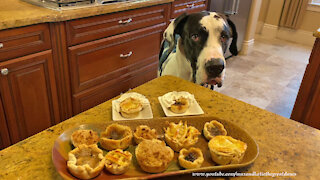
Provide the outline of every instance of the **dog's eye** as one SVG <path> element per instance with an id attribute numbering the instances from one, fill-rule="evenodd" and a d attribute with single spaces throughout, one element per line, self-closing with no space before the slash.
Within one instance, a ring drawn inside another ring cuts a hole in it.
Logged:
<path id="1" fill-rule="evenodd" d="M 199 39 L 199 38 L 198 34 L 193 34 L 191 37 L 193 41 L 198 41 Z"/>
<path id="2" fill-rule="evenodd" d="M 221 42 L 225 43 L 227 41 L 228 37 L 225 35 L 221 35 L 221 36 L 220 38 Z"/>

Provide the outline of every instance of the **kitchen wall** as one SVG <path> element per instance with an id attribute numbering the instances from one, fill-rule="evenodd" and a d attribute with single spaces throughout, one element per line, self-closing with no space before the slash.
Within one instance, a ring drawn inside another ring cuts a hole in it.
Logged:
<path id="1" fill-rule="evenodd" d="M 257 26 L 256 33 L 261 34 L 264 36 L 271 38 L 277 38 L 294 42 L 307 45 L 313 45 L 315 39 L 312 34 L 320 27 L 320 12 L 310 11 L 312 10 L 307 10 L 303 18 L 302 23 L 299 29 L 294 30 L 287 28 L 280 27 L 278 26 L 284 1 L 285 0 L 262 0 L 261 8 L 258 20 L 258 24 Z"/>

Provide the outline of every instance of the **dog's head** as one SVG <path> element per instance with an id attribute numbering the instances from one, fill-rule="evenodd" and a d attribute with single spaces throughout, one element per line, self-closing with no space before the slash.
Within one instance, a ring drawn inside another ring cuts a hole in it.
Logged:
<path id="1" fill-rule="evenodd" d="M 230 28 L 227 18 L 223 15 L 214 12 L 210 12 L 202 11 L 204 12 L 189 14 L 183 14 L 170 23 L 164 34 L 164 39 L 169 42 L 171 49 L 175 44 L 175 38 L 177 33 L 181 37 L 178 42 L 181 51 L 190 62 L 192 67 L 194 82 L 198 84 L 207 84 L 214 85 L 218 84 L 221 88 L 224 77 L 226 62 L 225 63 L 224 53 L 227 47 L 227 42 L 230 37 L 235 37 L 236 33 L 234 28 Z M 236 41 L 236 38 L 232 39 Z"/>

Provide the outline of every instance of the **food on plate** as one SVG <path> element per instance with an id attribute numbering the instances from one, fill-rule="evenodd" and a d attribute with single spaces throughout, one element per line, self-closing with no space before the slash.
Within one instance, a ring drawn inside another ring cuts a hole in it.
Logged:
<path id="1" fill-rule="evenodd" d="M 178 159 L 179 161 L 180 166 L 181 166 L 187 169 L 200 168 L 202 164 L 204 161 L 203 155 L 201 149 L 192 147 L 191 148 L 187 150 L 188 149 L 182 148 L 184 149 L 180 150 Z"/>
<path id="2" fill-rule="evenodd" d="M 153 139 L 157 139 L 157 133 L 155 129 L 151 129 L 149 126 L 143 125 L 139 125 L 141 126 L 138 126 L 134 132 L 133 136 L 136 143 L 138 144 L 144 140 L 146 139 L 150 140 Z"/>
<path id="3" fill-rule="evenodd" d="M 100 144 L 104 149 L 109 150 L 121 149 L 125 149 L 131 144 L 133 135 L 132 136 L 132 131 L 130 127 L 114 123 L 108 126 L 105 131 L 100 134 Z"/>
<path id="4" fill-rule="evenodd" d="M 103 155 L 103 151 L 95 144 L 90 145 L 82 144 L 68 153 L 68 157 L 67 166 L 69 170 L 72 174 L 78 178 L 83 179 L 90 179 L 95 177 L 98 176 L 104 167 L 105 159 Z"/>
<path id="5" fill-rule="evenodd" d="M 113 174 L 122 174 L 126 172 L 129 168 L 132 160 L 132 155 L 131 153 L 127 151 L 123 151 L 122 149 L 117 149 L 108 152 L 105 157 L 105 166 L 108 171 Z"/>
<path id="6" fill-rule="evenodd" d="M 191 126 L 187 126 L 187 122 L 184 123 L 183 124 L 181 120 L 178 124 L 171 122 L 167 128 L 164 128 L 165 132 L 165 140 L 168 145 L 175 151 L 178 152 L 183 148 L 188 148 L 196 144 L 198 140 L 198 136 L 201 134 L 195 127 Z"/>
<path id="7" fill-rule="evenodd" d="M 81 144 L 91 145 L 92 144 L 97 144 L 99 142 L 99 138 L 98 133 L 92 130 L 76 130 L 76 131 L 72 133 L 71 137 L 71 141 L 74 146 L 74 147 L 78 147 Z"/>
<path id="8" fill-rule="evenodd" d="M 127 98 L 121 102 L 120 103 L 120 113 L 123 117 L 128 118 L 132 118 L 137 117 L 142 110 L 143 108 L 142 104 L 140 100 L 132 97 L 129 97 Z"/>
<path id="9" fill-rule="evenodd" d="M 213 121 L 207 122 L 205 123 L 203 131 L 204 135 L 207 140 L 209 140 L 218 135 L 225 135 L 223 136 L 227 135 L 227 132 L 224 127 L 221 123 L 215 120 L 211 120 Z"/>
<path id="10" fill-rule="evenodd" d="M 137 161 L 140 166 L 142 170 L 151 173 L 157 173 L 162 172 L 166 170 L 169 164 L 173 159 L 174 155 L 174 152 L 170 147 L 166 146 L 165 142 L 155 139 L 151 139 L 153 140 L 145 140 L 138 144 L 138 145 L 135 150 L 135 154 L 137 159 Z"/>
<path id="11" fill-rule="evenodd" d="M 230 136 L 225 136 L 219 135 L 214 137 L 210 140 L 208 144 L 212 160 L 218 164 L 222 165 L 231 164 L 236 164 L 241 162 L 244 156 L 245 152 L 247 148 L 247 144 L 239 140 L 234 139 Z"/>
<path id="12" fill-rule="evenodd" d="M 167 93 L 160 98 L 165 107 L 172 111 L 173 113 L 180 114 L 185 113 L 189 108 L 193 102 L 194 100 L 194 96 L 188 92 L 182 91 L 180 92 L 175 91 Z"/>

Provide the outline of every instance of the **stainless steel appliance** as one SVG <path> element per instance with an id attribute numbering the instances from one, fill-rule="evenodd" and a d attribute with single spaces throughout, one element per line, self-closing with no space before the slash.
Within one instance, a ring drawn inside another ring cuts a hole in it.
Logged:
<path id="1" fill-rule="evenodd" d="M 252 0 L 211 0 L 210 7 L 210 11 L 213 11 L 221 13 L 226 15 L 229 16 L 230 20 L 234 23 L 237 29 L 238 34 L 238 38 L 237 45 L 239 52 L 241 49 L 247 27 Z M 228 49 L 224 57 L 229 57 L 232 55 L 231 54 Z"/>

